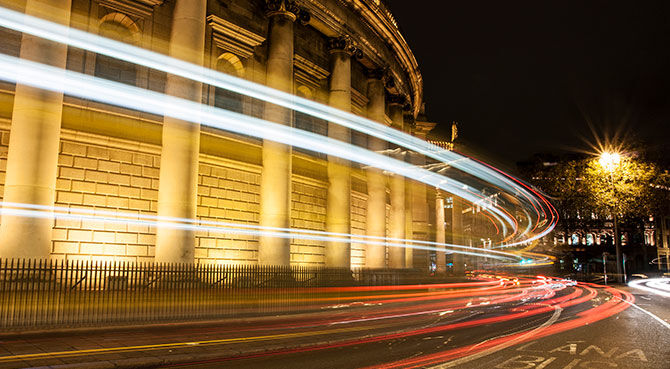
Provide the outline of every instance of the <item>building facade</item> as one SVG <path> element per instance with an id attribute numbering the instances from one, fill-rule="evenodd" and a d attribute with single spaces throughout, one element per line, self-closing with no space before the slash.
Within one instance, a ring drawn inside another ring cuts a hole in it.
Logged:
<path id="1" fill-rule="evenodd" d="M 367 235 L 444 241 L 444 207 L 435 191 L 374 169 L 358 167 L 335 158 L 198 125 L 69 96 L 0 83 L 0 181 L 4 202 L 124 212 L 138 214 Z M 415 58 L 398 29 L 395 19 L 379 0 L 27 0 L 24 5 L 2 0 L 1 5 L 123 42 L 162 53 L 351 112 L 424 138 L 432 126 L 419 116 L 422 100 L 422 80 Z M 343 267 L 427 267 L 431 256 L 425 251 L 350 243 L 257 237 L 100 221 L 35 219 L 3 215 L 0 233 L 0 256 L 66 259 L 292 265 Z M 185 80 L 135 64 L 1 29 L 0 46 L 4 53 L 63 67 L 76 72 L 104 78 L 324 134 L 378 151 L 388 149 L 385 143 L 329 123 L 224 90 Z M 405 158 L 421 166 L 420 158 Z"/>

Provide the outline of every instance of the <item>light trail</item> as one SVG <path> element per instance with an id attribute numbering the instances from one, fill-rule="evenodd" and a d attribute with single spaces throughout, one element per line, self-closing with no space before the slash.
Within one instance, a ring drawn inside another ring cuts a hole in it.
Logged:
<path id="1" fill-rule="evenodd" d="M 477 162 L 453 152 L 447 151 L 420 139 L 361 117 L 324 105 L 231 76 L 160 54 L 115 41 L 9 10 L 0 8 L 0 26 L 12 29 L 75 47 L 110 56 L 119 59 L 236 92 L 305 113 L 396 144 L 439 161 L 447 163 L 451 166 L 490 183 L 495 183 L 510 193 L 517 195 L 521 194 L 534 207 L 545 202 L 553 216 L 554 212 L 546 200 L 539 200 L 507 178 L 512 176 L 498 173 Z M 526 240 L 506 245 L 511 246 L 542 237 L 550 232 L 555 223 L 550 221 L 544 230 Z M 537 226 L 541 221 L 538 213 Z"/>
<path id="2" fill-rule="evenodd" d="M 569 281 L 539 276 L 533 278 L 521 278 L 519 287 L 502 277 L 496 277 L 485 282 L 459 283 L 463 290 L 434 292 L 430 286 L 384 286 L 383 293 L 368 305 L 363 306 L 355 301 L 369 297 L 367 287 L 360 288 L 362 295 L 356 293 L 343 297 L 342 308 L 335 311 L 325 310 L 318 316 L 308 316 L 248 325 L 241 324 L 223 327 L 206 327 L 181 329 L 160 337 L 162 341 L 155 344 L 132 344 L 91 349 L 13 354 L 0 357 L 0 362 L 9 363 L 24 360 L 77 357 L 125 352 L 148 352 L 159 350 L 185 349 L 190 347 L 215 346 L 228 353 L 216 358 L 182 364 L 202 364 L 310 352 L 385 342 L 415 340 L 451 332 L 455 334 L 480 327 L 489 331 L 497 329 L 504 334 L 479 342 L 446 347 L 441 351 L 414 356 L 369 367 L 381 368 L 450 367 L 483 357 L 500 349 L 557 334 L 609 318 L 630 307 L 635 300 L 631 294 L 613 288 L 585 283 L 574 285 Z M 316 341 L 308 345 L 241 354 L 234 354 L 231 345 L 244 345 L 257 342 L 286 340 L 290 342 L 298 337 L 311 337 Z M 406 288 L 411 292 L 423 288 L 425 292 L 438 295 L 443 293 L 443 300 L 435 301 L 430 300 L 418 301 L 410 305 L 402 298 L 389 298 Z M 536 321 L 535 325 L 510 333 L 506 330 L 509 323 L 522 325 Z M 481 287 L 491 288 L 491 298 L 481 297 Z M 482 313 L 491 307 L 495 306 L 496 313 L 482 317 Z M 342 292 L 337 286 L 328 290 Z M 347 291 L 359 288 L 345 287 Z M 523 308 L 517 302 L 524 302 Z"/>
<path id="3" fill-rule="evenodd" d="M 652 278 L 650 279 L 640 279 L 632 281 L 628 283 L 629 286 L 635 288 L 654 294 L 665 297 L 670 297 L 670 279 L 666 278 Z"/>
<path id="4" fill-rule="evenodd" d="M 470 202 L 475 202 L 484 196 L 477 190 L 452 179 L 404 162 L 346 143 L 316 134 L 275 123 L 155 92 L 73 72 L 5 55 L 0 55 L 0 79 L 48 90 L 56 91 L 83 98 L 155 114 L 168 116 L 187 121 L 193 121 L 219 129 L 249 135 L 338 157 L 392 172 L 424 183 L 454 194 Z M 497 207 L 490 209 L 512 226 L 516 226 L 516 220 Z"/>
<path id="5" fill-rule="evenodd" d="M 463 300 L 447 300 L 448 304 L 441 303 L 442 308 L 432 302 L 427 305 L 405 306 L 403 299 L 395 301 L 397 308 L 388 309 L 385 304 L 381 305 L 373 304 L 367 309 L 380 312 L 361 318 L 360 310 L 346 310 L 324 316 L 319 319 L 309 317 L 304 321 L 255 326 L 245 329 L 230 327 L 222 331 L 218 328 L 198 330 L 210 337 L 215 332 L 222 334 L 227 338 L 184 341 L 183 337 L 187 332 L 180 331 L 179 336 L 167 337 L 168 343 L 122 346 L 77 350 L 31 353 L 25 353 L 14 355 L 0 356 L 0 362 L 10 362 L 43 358 L 63 358 L 67 357 L 97 355 L 119 352 L 165 350 L 198 346 L 244 344 L 274 340 L 324 336 L 329 337 L 310 346 L 292 349 L 283 349 L 259 354 L 268 356 L 298 352 L 312 351 L 408 338 L 439 332 L 453 331 L 517 320 L 535 316 L 581 304 L 588 304 L 596 295 L 595 289 L 586 286 L 576 287 L 571 293 L 558 297 L 554 297 L 554 292 L 568 286 L 557 287 L 553 284 L 562 282 L 539 277 L 535 279 L 524 279 L 521 284 L 530 286 L 508 290 L 511 295 L 487 301 L 505 308 L 504 303 L 530 298 L 537 299 L 538 303 L 529 305 L 530 310 L 519 312 L 512 306 L 506 307 L 507 313 L 489 318 L 480 318 L 464 321 L 446 321 L 424 328 L 424 324 L 417 320 L 425 316 L 443 316 L 447 307 L 450 314 L 457 310 L 469 310 L 478 306 L 465 304 Z M 606 308 L 597 314 L 587 314 L 587 318 L 576 317 L 571 320 L 600 320 L 612 314 L 611 306 L 616 301 L 607 301 Z M 407 330 L 373 333 L 370 337 L 369 332 L 380 329 L 397 329 L 397 324 L 407 324 L 410 318 L 423 328 Z M 477 296 L 480 282 L 460 284 L 463 288 L 470 284 L 475 289 L 466 288 L 462 293 L 451 297 Z M 249 334 L 257 331 L 289 329 L 291 333 Z M 466 346 L 462 350 L 473 350 L 480 346 L 484 349 L 491 347 L 488 343 Z M 514 291 L 519 289 L 537 293 L 531 296 L 515 295 Z M 211 362 L 248 358 L 250 355 L 215 359 Z M 351 333 L 361 332 L 360 338 L 350 338 Z M 353 295 L 348 300 L 355 301 L 363 296 Z M 525 332 L 521 332 L 525 341 L 531 337 Z M 402 291 L 404 286 L 388 287 Z M 312 331 L 296 331 L 294 330 L 320 328 Z M 497 289 L 505 289 L 510 286 L 498 286 Z M 336 334 L 347 334 L 338 339 Z M 505 342 L 495 340 L 495 345 Z M 425 361 L 426 356 L 420 356 L 421 361 Z M 514 343 L 522 339 L 513 339 Z M 552 330 L 556 333 L 563 330 Z M 597 310 L 601 306 L 590 309 Z M 447 294 L 453 291 L 443 291 Z"/>
<path id="6" fill-rule="evenodd" d="M 445 252 L 435 247 L 445 247 L 449 248 L 446 252 L 451 253 L 452 249 L 473 250 L 470 255 L 487 257 L 491 254 L 512 258 L 521 259 L 525 258 L 516 253 L 445 243 L 417 240 L 332 232 L 294 228 L 269 227 L 252 224 L 225 222 L 161 216 L 109 210 L 53 206 L 20 203 L 4 202 L 0 201 L 0 213 L 6 212 L 11 215 L 32 214 L 19 211 L 28 210 L 41 210 L 40 217 L 49 217 L 52 212 L 62 213 L 66 216 L 85 216 L 90 220 L 94 220 L 98 216 L 105 216 L 108 222 L 122 220 L 126 222 L 137 219 L 149 222 L 138 222 L 138 224 L 154 226 L 158 223 L 165 227 L 170 227 L 171 223 L 182 224 L 191 224 L 197 226 L 211 226 L 220 229 L 224 227 L 232 229 L 248 229 L 261 231 L 282 232 L 292 236 L 287 238 L 301 239 L 300 235 L 312 235 L 323 236 L 330 241 L 348 239 L 353 243 L 366 243 L 378 245 L 386 245 L 391 244 L 400 245 L 405 244 L 428 245 L 433 247 L 424 249 L 428 250 Z M 20 212 L 10 213 L 14 210 Z M 485 252 L 486 256 L 480 253 Z M 541 258 L 544 255 L 538 254 Z M 197 230 L 206 230 L 202 228 Z"/>
<path id="7" fill-rule="evenodd" d="M 395 368 L 415 368 L 442 363 L 448 360 L 453 360 L 478 354 L 491 348 L 510 342 L 517 344 L 559 333 L 605 319 L 624 310 L 629 306 L 626 302 L 635 301 L 631 294 L 608 287 L 604 289 L 611 295 L 619 298 L 621 302 L 611 299 L 596 307 L 590 306 L 598 294 L 594 287 L 603 287 L 584 284 L 576 287 L 573 293 L 560 297 L 542 301 L 538 303 L 541 307 L 521 312 L 515 312 L 509 309 L 507 314 L 492 318 L 486 318 L 454 323 L 448 323 L 427 328 L 403 331 L 399 333 L 381 334 L 375 336 L 349 340 L 333 343 L 317 343 L 312 346 L 279 350 L 257 354 L 252 354 L 193 362 L 187 364 L 201 364 L 291 354 L 343 347 L 358 346 L 371 343 L 396 340 L 449 331 L 465 329 L 504 322 L 513 321 L 536 316 L 559 310 L 564 311 L 566 307 L 585 305 L 588 309 L 571 317 L 564 316 L 559 322 L 553 319 L 540 330 L 535 330 L 533 334 L 529 334 L 534 328 L 480 343 L 458 347 L 434 354 L 422 355 L 398 361 L 368 367 L 368 369 Z M 544 283 L 548 280 L 540 280 L 538 282 Z"/>
<path id="8" fill-rule="evenodd" d="M 504 260 L 516 260 L 522 258 L 512 253 L 457 245 L 437 243 L 426 241 L 420 242 L 408 239 L 387 238 L 306 230 L 301 229 L 262 227 L 253 225 L 227 222 L 202 221 L 185 218 L 172 218 L 141 214 L 136 214 L 112 211 L 43 206 L 30 204 L 2 203 L 1 214 L 6 215 L 52 219 L 81 220 L 88 220 L 121 224 L 134 224 L 152 227 L 162 227 L 187 230 L 196 232 L 201 231 L 230 235 L 264 236 L 288 239 L 298 239 L 330 242 L 352 242 L 369 245 L 382 245 L 392 247 L 402 247 L 440 252 L 446 252 Z M 438 246 L 447 248 L 441 250 Z M 423 246 L 427 244 L 434 246 Z"/>
<path id="9" fill-rule="evenodd" d="M 602 288 L 613 297 L 601 305 L 576 314 L 575 318 L 548 325 L 530 335 L 531 329 L 487 341 L 446 350 L 439 353 L 423 355 L 407 359 L 367 367 L 364 369 L 420 368 L 436 365 L 436 368 L 443 367 L 450 367 L 449 362 L 459 363 L 461 359 L 481 353 L 509 342 L 516 344 L 522 343 L 563 332 L 590 324 L 605 319 L 621 312 L 630 306 L 629 303 L 634 302 L 634 297 L 629 293 L 609 287 Z M 597 294 L 590 284 L 580 284 L 582 288 L 589 292 L 587 296 L 556 304 L 543 301 L 545 307 L 533 310 L 533 316 L 540 310 L 547 312 L 557 307 L 563 309 L 568 306 L 573 306 L 586 303 L 592 300 Z M 600 289 L 604 286 L 596 286 Z"/>

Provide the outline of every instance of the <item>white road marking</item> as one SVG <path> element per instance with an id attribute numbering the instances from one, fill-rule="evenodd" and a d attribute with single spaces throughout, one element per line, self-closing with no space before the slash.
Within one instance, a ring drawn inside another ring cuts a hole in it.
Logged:
<path id="1" fill-rule="evenodd" d="M 491 354 L 515 345 L 520 341 L 525 339 L 545 329 L 557 321 L 559 318 L 563 309 L 559 305 L 553 306 L 554 312 L 550 318 L 541 325 L 518 337 L 506 342 L 475 354 L 431 367 L 428 369 L 440 369 L 453 367 L 487 356 Z"/>

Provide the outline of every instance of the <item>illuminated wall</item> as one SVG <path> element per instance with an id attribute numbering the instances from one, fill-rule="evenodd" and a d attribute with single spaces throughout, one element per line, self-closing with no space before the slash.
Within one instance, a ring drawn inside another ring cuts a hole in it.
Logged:
<path id="1" fill-rule="evenodd" d="M 65 96 L 59 152 L 55 206 L 119 211 L 157 216 L 161 145 L 161 117 Z M 363 58 L 352 61 L 352 110 L 357 114 L 366 115 L 367 70 L 388 67 L 393 80 L 384 91 L 396 95 L 411 96 L 420 106 L 420 74 L 412 64 L 416 61 L 402 38 L 386 36 L 398 33 L 397 28 L 379 22 L 389 15 L 383 7 L 377 13 L 364 15 L 352 11 L 353 2 L 323 1 L 300 3 L 313 13 L 310 24 L 295 24 L 294 87 L 296 94 L 324 103 L 328 102 L 330 67 L 327 46 L 328 38 L 349 33 L 357 39 L 364 39 Z M 197 218 L 204 220 L 259 224 L 260 144 L 258 140 L 246 139 L 209 129 L 202 129 L 198 173 Z M 262 2 L 234 1 L 234 8 L 210 0 L 207 11 L 205 43 L 206 66 L 260 83 L 266 83 L 266 69 L 268 22 Z M 149 49 L 166 53 L 175 2 L 135 0 L 73 0 L 71 24 L 81 29 Z M 156 232 L 150 226 L 96 221 L 56 220 L 52 232 L 52 257 L 56 259 L 113 260 L 151 262 L 155 254 Z M 296 150 L 292 178 L 290 223 L 292 227 L 324 231 L 326 222 L 326 198 L 328 185 L 323 157 L 315 158 Z M 131 85 L 158 91 L 165 90 L 165 74 L 74 48 L 68 48 L 67 68 L 77 72 L 115 79 Z M 255 237 L 235 236 L 203 231 L 196 234 L 195 260 L 201 263 L 257 264 L 259 242 Z M 3 186 L 12 114 L 14 86 L 0 82 L 0 186 Z M 367 199 L 364 170 L 356 169 L 352 173 L 351 211 L 351 234 L 365 235 Z M 206 87 L 202 102 L 262 117 L 263 103 Z M 291 240 L 291 263 L 301 265 L 323 265 L 325 243 L 321 241 Z M 19 33 L 0 29 L 0 47 L 3 53 L 17 56 L 21 38 Z M 351 247 L 351 267 L 365 266 L 365 245 L 353 243 Z M 365 146 L 365 136 L 355 134 L 353 140 Z M 302 121 L 321 133 L 317 121 Z M 347 20 L 347 31 L 340 26 Z M 387 228 L 390 209 L 387 203 Z M 318 168 L 302 170 L 312 165 Z"/>
<path id="2" fill-rule="evenodd" d="M 79 208 L 102 209 L 140 214 L 156 215 L 160 148 L 155 145 L 65 129 L 61 137 L 57 186 L 56 206 Z M 147 226 L 96 221 L 76 221 L 59 219 L 54 222 L 52 257 L 56 259 L 86 260 L 153 261 L 156 230 Z M 204 220 L 258 224 L 260 167 L 256 165 L 201 153 L 198 189 L 198 218 Z M 201 263 L 256 264 L 258 244 L 256 237 L 238 235 L 231 238 L 216 232 L 198 232 L 195 254 L 196 260 Z M 292 200 L 291 227 L 325 231 L 326 182 L 294 174 Z M 291 247 L 291 262 L 297 265 L 320 265 L 324 264 L 323 241 L 293 240 Z M 365 228 L 367 194 L 352 191 L 352 234 L 365 235 Z M 4 174 L 9 136 L 8 122 L 3 122 L 0 145 L 0 187 L 4 182 Z M 365 262 L 364 245 L 353 243 L 352 248 L 352 266 L 363 266 Z"/>

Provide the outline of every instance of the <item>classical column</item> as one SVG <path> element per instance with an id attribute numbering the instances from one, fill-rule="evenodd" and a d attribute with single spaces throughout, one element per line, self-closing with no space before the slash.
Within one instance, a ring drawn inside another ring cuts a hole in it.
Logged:
<path id="1" fill-rule="evenodd" d="M 404 177 L 397 175 L 392 175 L 390 180 L 391 208 L 389 223 L 389 238 L 405 239 L 406 222 L 405 205 L 405 181 Z M 390 97 L 390 113 L 393 127 L 397 129 L 402 130 L 404 126 L 403 109 L 405 102 L 404 96 L 394 95 Z M 390 268 L 405 268 L 405 247 L 389 247 L 389 261 L 388 263 Z M 397 154 L 397 160 L 404 160 L 403 154 Z"/>
<path id="2" fill-rule="evenodd" d="M 3 201 L 8 202 L 50 206 L 54 204 L 63 98 L 63 93 L 46 91 L 19 84 L 16 88 L 11 123 L 6 175 Z M 25 217 L 14 215 L 4 214 L 1 219 L 0 234 L 0 258 L 48 258 L 51 252 L 51 238 L 53 219 Z M 66 66 L 67 49 L 65 45 L 51 42 L 28 34 L 23 34 L 21 43 L 20 58 L 63 68 Z M 25 13 L 69 26 L 71 7 L 71 0 L 26 0 Z"/>
<path id="3" fill-rule="evenodd" d="M 330 232 L 350 234 L 350 207 L 351 183 L 349 165 L 348 161 L 334 156 L 328 156 L 327 170 L 328 178 L 328 183 L 326 215 L 326 230 Z M 329 39 L 328 47 L 331 57 L 331 70 L 329 104 L 341 110 L 351 111 L 351 58 L 354 53 L 361 53 L 348 35 Z M 325 263 L 327 267 L 350 268 L 351 248 L 350 242 L 342 241 L 327 241 L 325 251 Z M 329 121 L 328 126 L 328 136 L 339 141 L 350 142 L 351 134 L 349 129 Z"/>
<path id="4" fill-rule="evenodd" d="M 199 149 L 200 143 L 200 122 L 185 121 L 165 116 L 162 131 L 162 145 L 158 200 L 158 216 L 168 217 L 194 219 L 196 215 Z M 169 50 L 169 55 L 201 66 L 204 58 L 204 40 L 205 32 L 206 0 L 177 0 L 174 7 Z M 166 226 L 158 226 L 155 255 L 155 262 L 192 263 L 194 259 L 195 238 L 194 231 Z M 166 94 L 188 100 L 201 102 L 202 88 L 201 83 L 173 75 L 167 75 Z"/>
<path id="5" fill-rule="evenodd" d="M 452 205 L 451 238 L 451 243 L 461 246 L 466 246 L 465 238 L 463 234 L 463 204 L 461 199 L 452 195 Z M 464 255 L 460 253 L 453 253 L 453 272 L 458 275 L 465 273 L 464 264 Z"/>
<path id="6" fill-rule="evenodd" d="M 436 242 L 442 244 L 446 243 L 445 219 L 444 198 L 437 188 L 435 197 L 436 201 L 435 206 L 436 216 L 435 220 L 436 232 Z M 436 261 L 437 273 L 442 274 L 446 272 L 446 246 L 437 246 L 438 250 L 436 254 Z"/>
<path id="7" fill-rule="evenodd" d="M 369 236 L 382 237 L 386 237 L 386 190 L 385 177 L 380 169 L 374 168 L 370 168 L 366 171 L 367 179 L 367 193 L 368 193 L 366 214 L 366 234 Z M 376 69 L 368 72 L 368 84 L 367 96 L 369 100 L 367 110 L 368 118 L 383 124 L 385 117 L 385 91 L 383 79 L 384 71 L 380 69 Z M 386 266 L 384 245 L 367 245 L 366 250 L 366 267 L 371 268 L 383 268 Z M 379 152 L 385 150 L 386 146 L 385 142 L 373 136 L 368 136 L 368 149 L 375 152 Z"/>
<path id="8" fill-rule="evenodd" d="M 405 239 L 414 239 L 414 227 L 413 223 L 414 219 L 413 213 L 414 209 L 413 184 L 411 180 L 405 180 Z M 408 246 L 405 250 L 405 267 L 409 268 L 413 268 L 415 264 L 414 258 L 415 250 Z M 404 122 L 403 131 L 411 136 L 412 133 L 412 128 L 407 119 L 403 118 Z M 413 159 L 411 153 L 408 152 L 405 159 L 411 164 Z"/>
<path id="9" fill-rule="evenodd" d="M 264 139 L 262 154 L 262 168 L 260 186 L 260 225 L 266 227 L 290 228 L 291 166 L 291 146 Z M 266 69 L 266 85 L 285 92 L 292 92 L 294 43 L 294 23 L 297 18 L 308 21 L 308 15 L 289 0 L 267 0 L 266 4 L 269 20 L 267 64 Z M 258 263 L 262 265 L 290 265 L 290 239 L 262 236 L 259 245 Z M 268 102 L 265 106 L 264 119 L 286 125 L 291 125 L 291 110 L 272 104 Z"/>
<path id="10" fill-rule="evenodd" d="M 434 231 L 431 227 L 429 217 L 429 211 L 428 186 L 422 183 L 415 181 L 410 181 L 410 189 L 412 208 L 412 238 L 418 240 L 428 241 Z M 426 122 L 416 118 L 413 128 L 413 136 L 426 140 L 427 134 L 435 125 L 435 123 Z M 414 263 L 414 268 L 422 268 L 426 270 L 429 268 L 431 252 L 424 250 L 415 250 L 414 253 L 415 258 Z M 425 166 L 426 160 L 425 155 L 415 154 L 411 154 L 410 159 L 411 163 L 416 166 L 421 167 Z M 420 114 L 424 113 L 420 110 Z"/>

